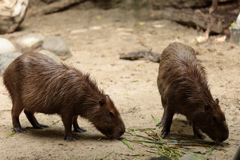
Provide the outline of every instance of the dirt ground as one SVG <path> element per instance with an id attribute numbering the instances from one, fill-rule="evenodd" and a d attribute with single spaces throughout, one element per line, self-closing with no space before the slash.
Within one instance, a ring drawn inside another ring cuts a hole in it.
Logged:
<path id="1" fill-rule="evenodd" d="M 161 118 L 163 110 L 156 83 L 159 64 L 144 60 L 129 61 L 119 59 L 119 53 L 127 53 L 133 51 L 148 50 L 152 48 L 152 51 L 160 53 L 172 42 L 177 41 L 191 46 L 200 54 L 196 57 L 204 62 L 201 63 L 206 67 L 208 75 L 208 79 L 212 94 L 214 98 L 219 98 L 221 108 L 225 113 L 230 132 L 228 142 L 217 146 L 209 157 L 210 160 L 228 159 L 232 159 L 240 143 L 240 128 L 239 124 L 240 116 L 240 86 L 239 81 L 240 54 L 239 47 L 228 42 L 219 43 L 212 41 L 208 43 L 197 45 L 195 38 L 200 35 L 196 29 L 183 26 L 177 23 L 165 20 L 151 21 L 145 21 L 140 23 L 140 25 L 135 25 L 134 12 L 119 9 L 105 10 L 94 9 L 86 10 L 79 10 L 75 8 L 66 11 L 43 16 L 31 17 L 26 18 L 22 24 L 20 30 L 14 33 L 10 34 L 1 35 L 1 37 L 6 38 L 14 43 L 18 37 L 31 33 L 41 34 L 47 37 L 52 36 L 56 36 L 62 39 L 67 43 L 74 56 L 64 61 L 85 72 L 89 72 L 93 78 L 97 80 L 99 87 L 111 96 L 125 123 L 126 128 L 140 128 L 155 127 L 155 123 L 152 118 L 151 113 L 154 117 Z M 119 140 L 109 140 L 96 129 L 86 120 L 79 118 L 78 120 L 82 127 L 88 130 L 84 133 L 73 133 L 79 140 L 72 142 L 67 142 L 63 140 L 64 132 L 64 127 L 58 115 L 45 115 L 40 113 L 36 114 L 37 119 L 44 124 L 49 125 L 47 129 L 37 130 L 32 128 L 23 112 L 19 118 L 23 128 L 26 128 L 26 132 L 22 134 L 15 134 L 6 138 L 5 137 L 12 132 L 11 111 L 12 105 L 1 79 L 0 86 L 0 151 L 1 159 L 59 159 L 91 159 L 103 157 L 113 150 L 115 151 L 105 159 L 150 159 L 151 156 L 141 156 L 135 157 L 130 154 L 148 153 L 151 149 L 138 144 L 131 143 L 135 150 L 131 150 Z M 190 126 L 186 126 L 186 120 L 183 116 L 175 115 L 171 130 L 172 137 L 178 135 L 191 137 L 194 140 L 192 129 Z M 132 139 L 131 135 L 125 133 L 122 137 Z M 202 152 L 210 148 L 201 147 Z M 208 137 L 203 141 L 212 141 Z M 157 128 L 156 132 L 160 133 L 161 129 Z M 194 151 L 200 148 L 193 147 Z M 59 123 L 51 124 L 59 120 Z"/>

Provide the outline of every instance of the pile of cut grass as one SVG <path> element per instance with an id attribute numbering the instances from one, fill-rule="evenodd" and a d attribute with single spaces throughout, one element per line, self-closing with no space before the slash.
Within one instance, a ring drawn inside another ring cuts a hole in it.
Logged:
<path id="1" fill-rule="evenodd" d="M 192 152 L 196 154 L 206 154 L 206 159 L 211 154 L 217 144 L 214 142 L 199 141 L 189 140 L 181 140 L 170 138 L 172 139 L 163 139 L 160 135 L 155 132 L 156 128 L 146 128 L 140 129 L 128 128 L 126 131 L 127 134 L 131 135 L 131 139 L 127 139 L 123 138 L 121 140 L 129 149 L 134 150 L 134 149 L 131 145 L 131 143 L 137 143 L 146 147 L 151 148 L 151 151 L 147 151 L 151 153 L 147 153 L 133 154 L 130 156 L 138 156 L 155 155 L 166 156 L 174 159 L 178 159 L 188 152 Z M 201 151 L 186 149 L 187 146 L 191 146 L 191 148 L 198 146 L 199 147 L 203 147 L 207 150 L 203 152 Z M 156 119 L 152 116 L 156 123 L 160 120 Z M 142 134 L 139 133 L 144 133 L 147 135 L 145 136 Z"/>

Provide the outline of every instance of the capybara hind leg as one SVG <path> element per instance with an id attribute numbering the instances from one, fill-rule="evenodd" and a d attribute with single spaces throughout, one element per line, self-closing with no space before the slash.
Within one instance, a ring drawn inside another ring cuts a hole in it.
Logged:
<path id="1" fill-rule="evenodd" d="M 15 132 L 20 133 L 25 131 L 21 126 L 20 124 L 19 117 L 19 116 L 23 109 L 22 106 L 18 105 L 16 104 L 18 103 L 14 103 L 13 105 L 12 112 L 12 121 L 13 127 Z"/>
<path id="2" fill-rule="evenodd" d="M 193 130 L 195 137 L 197 137 L 199 139 L 203 139 L 206 137 L 200 133 L 200 131 L 197 126 L 193 124 Z"/>
<path id="3" fill-rule="evenodd" d="M 74 132 L 81 132 L 79 133 L 84 132 L 88 131 L 83 128 L 80 128 L 77 121 L 77 116 L 74 116 L 73 118 L 73 122 Z"/>
<path id="4" fill-rule="evenodd" d="M 163 128 L 161 134 L 163 137 L 163 138 L 168 137 L 170 137 L 170 129 L 172 122 L 172 120 L 174 113 L 168 112 L 166 110 L 165 117 L 166 115 L 165 121 L 163 125 Z"/>
<path id="5" fill-rule="evenodd" d="M 27 117 L 29 121 L 32 125 L 34 128 L 38 129 L 42 129 L 47 127 L 49 127 L 43 124 L 39 124 L 37 120 L 34 115 L 34 113 L 24 110 L 24 112 Z"/>
<path id="6" fill-rule="evenodd" d="M 73 137 L 71 129 L 72 127 L 72 123 L 73 117 L 68 116 L 70 115 L 63 116 L 62 114 L 61 118 L 62 116 L 62 120 L 65 128 L 65 133 L 64 140 L 71 141 L 75 141 L 76 139 L 77 138 Z"/>

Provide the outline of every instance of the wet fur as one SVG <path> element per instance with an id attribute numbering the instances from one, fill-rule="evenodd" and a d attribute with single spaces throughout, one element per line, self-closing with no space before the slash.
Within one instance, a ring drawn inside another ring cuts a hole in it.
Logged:
<path id="1" fill-rule="evenodd" d="M 162 102 L 164 109 L 164 113 L 162 119 L 162 123 L 163 127 L 162 134 L 165 136 L 169 136 L 171 123 L 172 123 L 172 118 L 175 113 L 185 115 L 187 118 L 193 125 L 194 134 L 199 138 L 205 138 L 199 131 L 199 129 L 210 136 L 214 141 L 221 142 L 228 138 L 228 127 L 227 127 L 224 113 L 221 110 L 218 104 L 214 101 L 209 88 L 206 76 L 205 68 L 197 61 L 194 49 L 188 46 L 184 45 L 180 43 L 172 43 L 162 52 L 159 68 L 159 73 L 157 81 L 159 91 L 161 96 Z"/>
<path id="2" fill-rule="evenodd" d="M 95 81 L 90 78 L 89 74 L 85 74 L 74 68 L 63 64 L 61 65 L 57 63 L 45 55 L 37 53 L 30 53 L 28 54 L 23 54 L 10 64 L 4 73 L 3 76 L 4 83 L 10 94 L 13 104 L 12 114 L 14 130 L 17 131 L 21 128 L 18 117 L 22 110 L 24 109 L 25 113 L 30 120 L 29 121 L 37 126 L 37 123 L 32 116 L 34 112 L 38 112 L 48 114 L 59 114 L 62 118 L 65 128 L 65 139 L 70 140 L 75 140 L 72 136 L 71 129 L 72 123 L 75 128 L 82 129 L 78 125 L 76 120 L 78 115 L 87 119 L 95 125 L 97 129 L 110 138 L 118 138 L 124 133 L 125 129 L 124 124 L 117 109 L 115 107 L 110 97 L 105 95 L 103 91 L 99 89 Z M 109 111 L 114 114 L 110 116 Z"/>

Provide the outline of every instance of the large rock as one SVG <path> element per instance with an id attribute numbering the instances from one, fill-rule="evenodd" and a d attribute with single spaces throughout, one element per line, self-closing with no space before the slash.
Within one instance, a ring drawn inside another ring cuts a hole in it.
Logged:
<path id="1" fill-rule="evenodd" d="M 19 27 L 23 20 L 24 20 L 27 9 L 29 2 L 28 0 L 3 0 L 5 1 L 0 1 L 0 34 L 9 33 L 13 32 L 14 31 Z"/>
<path id="2" fill-rule="evenodd" d="M 72 56 L 71 52 L 68 47 L 66 43 L 64 41 L 57 37 L 48 37 L 50 38 L 46 38 L 43 43 L 42 48 L 46 50 L 48 50 L 52 52 L 58 56 L 63 60 L 64 60 Z"/>
<path id="3" fill-rule="evenodd" d="M 14 46 L 9 40 L 2 38 L 0 38 L 0 54 L 3 53 L 9 53 L 16 52 L 16 48 Z"/>
<path id="4" fill-rule="evenodd" d="M 61 60 L 58 56 L 51 52 L 47 50 L 42 50 L 38 52 L 41 53 L 49 57 L 58 63 L 61 64 L 62 61 Z"/>
<path id="5" fill-rule="evenodd" d="M 207 160 L 207 158 L 202 155 L 193 153 L 192 152 L 188 152 L 178 160 Z"/>
<path id="6" fill-rule="evenodd" d="M 1 77 L 2 75 L 5 70 L 9 65 L 11 62 L 15 60 L 18 56 L 22 55 L 22 53 L 16 52 L 14 53 L 4 53 L 0 54 L 0 73 Z"/>
<path id="7" fill-rule="evenodd" d="M 33 51 L 37 48 L 41 46 L 43 44 L 43 40 L 46 38 L 42 35 L 34 34 L 30 34 L 23 36 L 17 39 L 16 44 L 16 45 L 21 51 L 22 52 L 29 52 Z"/>

